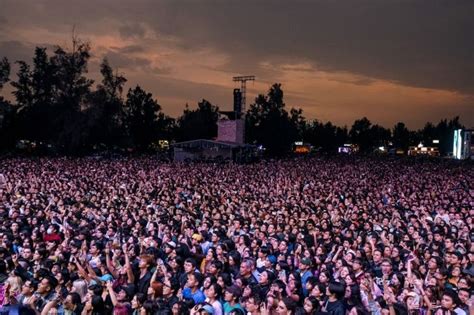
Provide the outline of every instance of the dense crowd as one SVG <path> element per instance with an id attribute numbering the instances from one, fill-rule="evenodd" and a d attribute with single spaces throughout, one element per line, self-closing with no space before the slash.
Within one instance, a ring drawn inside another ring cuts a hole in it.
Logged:
<path id="1" fill-rule="evenodd" d="M 473 314 L 474 246 L 474 168 L 470 165 L 440 160 L 428 161 L 382 158 L 312 158 L 261 162 L 250 165 L 172 164 L 145 157 L 131 159 L 7 158 L 0 161 L 0 314 L 327 314 L 340 315 L 381 314 L 386 315 L 411 314 L 462 315 Z"/>

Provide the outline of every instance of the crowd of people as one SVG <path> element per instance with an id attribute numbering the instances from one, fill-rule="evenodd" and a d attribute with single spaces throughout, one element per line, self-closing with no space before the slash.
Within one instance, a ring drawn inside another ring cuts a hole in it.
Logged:
<path id="1" fill-rule="evenodd" d="M 271 314 L 392 315 L 405 314 L 462 315 L 473 314 L 474 246 L 474 168 L 470 165 L 441 160 L 432 161 L 408 159 L 357 157 L 319 157 L 258 162 L 250 165 L 223 165 L 163 163 L 150 157 L 110 159 L 90 158 L 3 158 L 0 164 L 0 314 L 250 314 Z"/>

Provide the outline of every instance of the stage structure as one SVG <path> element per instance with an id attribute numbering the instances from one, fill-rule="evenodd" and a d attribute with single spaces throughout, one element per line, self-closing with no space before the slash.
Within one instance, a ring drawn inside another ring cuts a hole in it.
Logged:
<path id="1" fill-rule="evenodd" d="M 255 76 L 232 77 L 234 82 L 241 82 L 241 87 L 233 90 L 233 111 L 223 111 L 219 112 L 218 124 L 218 134 L 216 140 L 202 139 L 177 143 L 173 145 L 174 161 L 184 162 L 185 161 L 231 161 L 239 163 L 249 162 L 258 158 L 258 151 L 256 146 L 245 144 L 245 121 L 246 81 L 255 81 Z"/>

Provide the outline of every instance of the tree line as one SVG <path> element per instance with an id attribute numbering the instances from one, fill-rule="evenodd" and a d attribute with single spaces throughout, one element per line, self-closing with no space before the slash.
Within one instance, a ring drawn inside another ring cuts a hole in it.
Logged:
<path id="1" fill-rule="evenodd" d="M 217 137 L 217 121 L 219 117 L 219 107 L 204 99 L 192 110 L 187 103 L 182 115 L 176 119 L 166 115 L 153 95 L 137 85 L 124 94 L 125 76 L 112 68 L 107 59 L 103 59 L 100 65 L 101 81 L 96 83 L 87 77 L 88 63 L 91 57 L 89 44 L 73 37 L 71 50 L 57 46 L 50 55 L 45 47 L 36 47 L 31 64 L 21 60 L 15 62 L 18 66 L 15 80 L 10 81 L 11 64 L 7 58 L 0 60 L 0 91 L 8 82 L 13 88 L 14 103 L 0 96 L 0 151 L 10 151 L 21 140 L 47 144 L 64 154 L 86 154 L 98 148 L 132 148 L 138 151 L 147 151 L 160 139 L 179 141 L 198 139 L 211 139 Z M 366 117 L 356 120 L 350 128 L 337 126 L 332 123 L 305 119 L 302 109 L 292 108 L 288 110 L 284 100 L 284 93 L 280 84 L 273 84 L 267 93 L 258 95 L 246 114 L 246 142 L 263 145 L 269 154 L 277 155 L 287 153 L 295 141 L 302 141 L 329 152 L 333 152 L 340 146 L 348 142 L 359 145 L 361 152 L 370 152 L 376 147 L 389 145 L 406 150 L 410 146 L 422 142 L 429 146 L 434 139 L 438 139 L 441 154 L 446 154 L 452 147 L 452 135 L 454 129 L 462 128 L 458 116 L 450 120 L 443 119 L 436 125 L 429 122 L 420 130 L 409 130 L 402 121 L 390 129 L 372 123 Z"/>

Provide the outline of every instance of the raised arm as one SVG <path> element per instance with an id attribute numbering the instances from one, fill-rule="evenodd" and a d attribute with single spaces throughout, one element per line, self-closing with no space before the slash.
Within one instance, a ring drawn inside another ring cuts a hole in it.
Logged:
<path id="1" fill-rule="evenodd" d="M 131 266 L 129 257 L 128 252 L 127 244 L 124 244 L 122 249 L 124 253 L 125 259 L 125 266 L 127 273 L 128 282 L 129 284 L 133 284 L 135 280 L 135 279 Z"/>
<path id="2" fill-rule="evenodd" d="M 112 282 L 108 281 L 107 284 L 107 289 L 113 305 L 115 307 L 119 305 L 119 303 L 115 293 L 113 289 Z"/>

